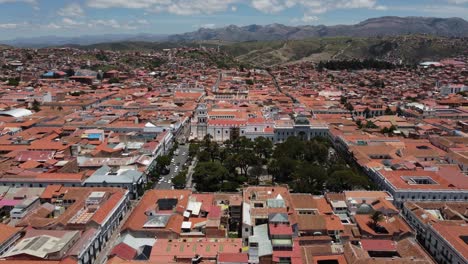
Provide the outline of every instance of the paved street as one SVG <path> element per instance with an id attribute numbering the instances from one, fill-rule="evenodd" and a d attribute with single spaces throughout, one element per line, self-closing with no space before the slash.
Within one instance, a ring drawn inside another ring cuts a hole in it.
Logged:
<path id="1" fill-rule="evenodd" d="M 190 163 L 188 167 L 187 180 L 186 185 L 186 189 L 191 189 L 192 191 L 196 191 L 195 190 L 193 182 L 192 176 L 194 172 L 194 170 L 198 162 L 197 158 L 196 157 L 192 160 L 191 165 Z"/>
<path id="2" fill-rule="evenodd" d="M 183 171 L 183 166 L 187 160 L 188 158 L 188 151 L 189 145 L 188 144 L 184 145 L 179 145 L 178 149 L 174 152 L 177 153 L 178 151 L 178 155 L 174 154 L 173 158 L 174 162 L 170 161 L 172 162 L 168 168 L 170 169 L 170 173 L 166 175 L 162 175 L 162 180 L 156 183 L 155 185 L 155 189 L 171 189 L 172 187 L 171 179 L 177 175 L 182 169 Z M 178 167 L 177 171 L 176 167 Z"/>
<path id="3" fill-rule="evenodd" d="M 94 262 L 94 263 L 98 264 L 102 264 L 106 263 L 107 259 L 107 257 L 116 244 L 118 239 L 120 236 L 120 231 L 122 227 L 125 223 L 135 207 L 136 207 L 138 201 L 131 201 L 131 204 L 129 210 L 127 211 L 119 225 L 114 231 L 106 244 L 103 248 L 98 254 Z"/>

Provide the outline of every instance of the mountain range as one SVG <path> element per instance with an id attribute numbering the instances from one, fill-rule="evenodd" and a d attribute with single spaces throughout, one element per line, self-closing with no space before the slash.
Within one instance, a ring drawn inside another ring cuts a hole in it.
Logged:
<path id="1" fill-rule="evenodd" d="M 424 34 L 449 37 L 468 37 L 468 22 L 460 18 L 441 18 L 419 17 L 380 17 L 368 19 L 355 25 L 343 25 L 327 26 L 323 25 L 313 26 L 308 25 L 304 26 L 288 26 L 280 24 L 272 24 L 263 26 L 259 25 L 252 25 L 240 27 L 233 25 L 224 28 L 212 29 L 202 28 L 196 31 L 177 35 L 172 35 L 168 37 L 168 41 L 191 41 L 214 40 L 233 42 L 256 41 L 285 40 L 293 40 L 317 37 L 333 37 L 337 36 L 356 37 L 392 36 L 414 34 Z"/>
<path id="2" fill-rule="evenodd" d="M 46 36 L 25 38 L 18 38 L 11 40 L 0 41 L 0 43 L 11 46 L 23 48 L 39 48 L 55 46 L 72 45 L 90 45 L 100 43 L 116 42 L 127 41 L 143 41 L 148 42 L 163 41 L 167 39 L 167 35 L 147 34 L 114 34 L 92 35 L 88 35 L 73 37 L 50 36 Z"/>
<path id="3" fill-rule="evenodd" d="M 234 25 L 215 29 L 201 28 L 196 31 L 182 34 L 168 35 L 146 34 L 111 34 L 95 36 L 62 37 L 52 36 L 21 38 L 0 42 L 4 44 L 19 47 L 29 47 L 36 48 L 54 46 L 61 46 L 70 44 L 77 45 L 88 45 L 106 42 L 136 41 L 155 42 L 194 42 L 204 41 L 229 42 L 263 41 L 284 40 L 294 40 L 321 37 L 333 37 L 337 36 L 358 37 L 395 36 L 413 34 L 424 34 L 448 37 L 468 37 L 468 22 L 460 18 L 407 17 L 400 17 L 388 16 L 368 19 L 353 25 L 336 25 L 332 26 L 320 25 L 290 26 L 279 24 L 238 26 Z"/>

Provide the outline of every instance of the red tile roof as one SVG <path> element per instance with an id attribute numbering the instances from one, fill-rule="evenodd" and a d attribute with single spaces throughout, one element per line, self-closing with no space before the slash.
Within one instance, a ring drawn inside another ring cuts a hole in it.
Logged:
<path id="1" fill-rule="evenodd" d="M 18 228 L 10 226 L 0 223 L 0 231 L 1 229 L 0 236 L 0 245 L 1 245 L 14 236 L 21 230 L 23 229 L 19 228 Z"/>
<path id="2" fill-rule="evenodd" d="M 91 219 L 95 222 L 99 224 L 103 224 L 104 220 L 108 217 L 112 210 L 117 206 L 119 202 L 124 196 L 124 192 L 125 191 L 121 190 L 112 194 L 99 208 L 96 212 Z"/>
<path id="3" fill-rule="evenodd" d="M 137 252 L 135 249 L 124 243 L 121 243 L 116 246 L 113 249 L 109 255 L 112 256 L 117 256 L 123 259 L 130 260 L 134 259 L 137 254 Z"/>
<path id="4" fill-rule="evenodd" d="M 218 256 L 218 262 L 239 263 L 248 263 L 248 254 L 244 253 L 220 253 Z"/>
<path id="5" fill-rule="evenodd" d="M 369 239 L 362 239 L 361 242 L 363 248 L 367 251 L 396 251 L 397 249 L 396 244 L 397 243 L 391 240 Z"/>
<path id="6" fill-rule="evenodd" d="M 282 224 L 269 224 L 269 229 L 270 235 L 292 235 L 293 233 L 292 229 L 290 225 Z"/>

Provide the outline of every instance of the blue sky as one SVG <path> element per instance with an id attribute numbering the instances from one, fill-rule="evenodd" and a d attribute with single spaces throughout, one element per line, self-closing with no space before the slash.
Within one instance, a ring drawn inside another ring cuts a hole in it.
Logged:
<path id="1" fill-rule="evenodd" d="M 389 15 L 404 16 L 460 17 L 468 20 L 468 0 L 0 0 L 0 39 L 4 40 L 20 37 L 28 37 L 52 35 L 63 36 L 97 35 L 102 34 L 137 33 L 170 34 L 192 31 L 202 27 L 210 28 L 221 27 L 232 24 L 240 25 L 280 23 L 290 25 L 310 24 L 314 25 L 323 24 L 327 25 L 356 23 L 371 17 L 385 16 Z"/>

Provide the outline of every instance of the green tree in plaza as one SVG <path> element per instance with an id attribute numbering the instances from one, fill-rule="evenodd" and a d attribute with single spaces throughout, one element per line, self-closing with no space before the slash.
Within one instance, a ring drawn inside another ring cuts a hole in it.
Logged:
<path id="1" fill-rule="evenodd" d="M 210 137 L 206 137 L 199 145 L 198 158 L 199 162 L 192 177 L 198 191 L 236 190 L 242 184 L 248 182 L 252 184 L 260 184 L 260 176 L 266 171 L 272 178 L 273 183 L 286 183 L 296 192 L 303 192 L 319 194 L 326 190 L 338 192 L 355 189 L 368 189 L 371 185 L 367 178 L 350 167 L 336 155 L 330 155 L 331 143 L 327 138 L 317 137 L 307 141 L 294 137 L 290 137 L 284 142 L 273 146 L 272 142 L 265 138 L 260 137 L 252 141 L 244 137 L 228 140 L 221 145 L 212 141 Z"/>
<path id="2" fill-rule="evenodd" d="M 205 150 L 201 150 L 203 151 L 199 152 L 198 156 L 198 160 L 201 162 L 206 162 L 211 161 L 211 157 L 210 153 Z"/>
<path id="3" fill-rule="evenodd" d="M 273 154 L 273 158 L 278 159 L 285 158 L 289 158 L 295 160 L 302 160 L 304 159 L 305 149 L 305 143 L 296 137 L 290 137 L 284 142 L 276 145 L 276 147 Z"/>
<path id="4" fill-rule="evenodd" d="M 327 179 L 327 172 L 325 168 L 321 166 L 315 165 L 308 163 L 301 163 L 293 174 L 294 183 L 293 184 L 293 188 L 296 192 L 307 193 L 320 194 L 324 187 L 324 185 Z"/>
<path id="5" fill-rule="evenodd" d="M 158 173 L 162 173 L 165 168 L 170 165 L 171 160 L 169 156 L 167 155 L 161 155 L 156 158 L 156 170 Z"/>
<path id="6" fill-rule="evenodd" d="M 283 183 L 287 183 L 291 181 L 292 180 L 292 176 L 296 169 L 298 162 L 297 160 L 292 159 L 288 157 L 284 157 L 277 160 L 275 161 L 278 163 L 273 165 L 278 167 L 277 168 L 277 174 L 272 176 L 275 182 Z"/>
<path id="7" fill-rule="evenodd" d="M 252 166 L 248 173 L 251 178 L 252 178 L 255 183 L 255 184 L 259 184 L 259 178 L 263 173 L 263 166 L 261 164 L 257 164 L 257 165 Z"/>
<path id="8" fill-rule="evenodd" d="M 256 154 L 259 155 L 266 160 L 269 159 L 272 154 L 273 149 L 273 145 L 272 141 L 267 139 L 264 137 L 256 137 L 254 141 L 254 145 L 253 147 Z"/>
<path id="9" fill-rule="evenodd" d="M 172 180 L 173 185 L 174 184 L 175 189 L 184 189 L 186 185 L 187 177 L 186 179 L 187 171 L 188 170 L 182 170 L 184 171 L 180 171 Z"/>
<path id="10" fill-rule="evenodd" d="M 199 153 L 200 149 L 200 145 L 197 143 L 191 143 L 189 146 L 188 155 L 192 157 L 196 156 Z"/>
<path id="11" fill-rule="evenodd" d="M 369 188 L 370 184 L 367 178 L 353 171 L 345 162 L 335 155 L 329 155 L 330 143 L 326 138 L 317 137 L 309 141 L 302 141 L 294 137 L 290 137 L 283 143 L 277 144 L 271 159 L 268 164 L 268 172 L 272 176 L 273 182 L 280 183 L 287 183 L 296 192 L 321 193 L 326 189 L 337 192 L 347 190 Z"/>
<path id="12" fill-rule="evenodd" d="M 201 147 L 205 153 L 204 154 L 205 156 L 207 152 L 209 155 L 209 159 L 212 161 L 214 161 L 219 158 L 219 154 L 220 150 L 218 143 L 214 142 L 211 140 L 212 138 L 210 134 L 207 134 L 204 138 L 201 144 Z"/>
<path id="13" fill-rule="evenodd" d="M 334 171 L 330 174 L 326 183 L 326 186 L 329 191 L 336 192 L 341 192 L 345 190 L 352 190 L 358 188 L 368 188 L 369 182 L 367 178 L 361 175 L 354 173 L 352 170 L 346 169 L 344 170 L 340 170 Z"/>
<path id="14" fill-rule="evenodd" d="M 213 162 L 200 162 L 195 169 L 192 177 L 198 191 L 207 192 L 211 192 L 220 191 L 223 181 L 229 178 L 229 172 L 222 164 L 217 161 Z"/>

